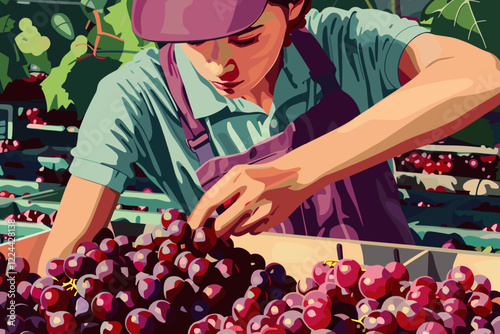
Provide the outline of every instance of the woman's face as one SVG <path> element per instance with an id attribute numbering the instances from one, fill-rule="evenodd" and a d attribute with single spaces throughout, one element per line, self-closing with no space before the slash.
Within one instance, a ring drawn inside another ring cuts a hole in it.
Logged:
<path id="1" fill-rule="evenodd" d="M 238 34 L 229 37 L 203 42 L 197 44 L 189 43 L 180 44 L 183 50 L 199 74 L 205 78 L 220 94 L 228 98 L 238 98 L 249 94 L 252 89 L 260 83 L 276 62 L 283 44 L 288 22 L 286 9 L 278 5 L 273 5 L 268 3 L 262 15 L 252 26 Z"/>

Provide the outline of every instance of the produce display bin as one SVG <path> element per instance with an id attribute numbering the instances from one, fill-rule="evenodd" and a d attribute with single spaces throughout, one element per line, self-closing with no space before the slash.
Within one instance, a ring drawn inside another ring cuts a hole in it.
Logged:
<path id="1" fill-rule="evenodd" d="M 500 290 L 500 277 L 498 270 L 500 263 L 500 255 L 417 246 L 383 243 L 326 238 L 270 233 L 262 233 L 256 236 L 248 235 L 233 238 L 235 246 L 244 248 L 250 252 L 261 254 L 267 263 L 278 262 L 284 266 L 288 274 L 299 280 L 310 277 L 313 266 L 318 262 L 330 259 L 351 258 L 363 265 L 385 265 L 399 257 L 399 261 L 407 266 L 411 281 L 420 276 L 430 276 L 437 280 L 444 280 L 449 270 L 456 266 L 463 265 L 468 267 L 476 274 L 481 274 L 486 276 L 490 279 L 493 289 Z M 37 268 L 40 251 L 45 244 L 48 234 L 47 232 L 41 232 L 34 235 L 18 239 L 15 245 L 16 256 L 21 256 L 27 259 L 31 268 Z M 5 244 L 0 246 L 0 252 L 7 254 L 9 246 Z"/>
<path id="2" fill-rule="evenodd" d="M 44 191 L 51 190 L 55 190 L 61 188 L 61 185 L 57 184 L 40 182 L 28 181 L 16 180 L 4 179 L 0 179 L 0 190 L 4 190 L 12 193 L 22 195 L 26 193 L 30 193 L 30 195 Z"/>
<path id="3" fill-rule="evenodd" d="M 268 233 L 262 233 L 256 236 L 247 235 L 233 238 L 235 246 L 244 248 L 253 253 L 259 253 L 265 258 L 267 263 L 278 262 L 286 268 L 287 272 L 298 280 L 310 277 L 313 266 L 318 262 L 329 259 L 350 258 L 355 260 L 364 265 L 385 265 L 395 260 L 395 252 L 399 257 L 400 262 L 406 265 L 410 274 L 410 281 L 420 276 L 429 276 L 440 281 L 445 280 L 449 270 L 456 266 L 463 265 L 468 267 L 476 274 L 481 274 L 486 276 L 490 279 L 493 289 L 500 290 L 500 254 L 493 254 L 417 246 L 349 240 Z"/>
<path id="4" fill-rule="evenodd" d="M 31 223 L 15 222 L 14 228 L 15 234 L 16 239 L 34 235 L 42 232 L 49 231 L 51 227 L 41 224 Z M 13 230 L 9 228 L 9 222 L 0 219 L 0 234 L 8 234 L 9 231 Z"/>
<path id="5" fill-rule="evenodd" d="M 480 229 L 500 221 L 500 198 L 484 196 L 472 196 L 443 193 L 429 192 L 422 192 L 400 189 L 400 198 L 407 203 L 401 206 L 411 228 L 421 240 L 416 240 L 417 244 L 438 247 L 450 239 L 458 239 L 468 245 L 476 247 L 489 247 L 500 249 L 500 232 L 491 232 L 457 227 L 466 222 L 474 223 Z M 479 211 L 478 208 L 486 203 L 493 209 L 498 208 L 499 212 L 487 211 Z M 414 203 L 420 203 L 424 206 L 415 206 Z M 432 207 L 425 207 L 428 203 Z"/>
<path id="6" fill-rule="evenodd" d="M 130 206 L 141 206 L 148 207 L 148 213 L 157 213 L 159 209 L 164 209 L 178 206 L 166 195 L 162 193 L 149 193 L 138 191 L 129 191 L 125 190 L 121 195 L 119 199 L 118 204 Z M 51 202 L 60 202 L 63 196 L 65 187 L 58 188 L 60 189 L 49 190 L 25 196 L 21 199 L 25 200 Z"/>

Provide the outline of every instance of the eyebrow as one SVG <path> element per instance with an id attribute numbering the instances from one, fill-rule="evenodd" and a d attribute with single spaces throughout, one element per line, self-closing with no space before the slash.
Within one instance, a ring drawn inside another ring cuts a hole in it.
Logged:
<path id="1" fill-rule="evenodd" d="M 237 36 L 245 34 L 255 30 L 261 27 L 263 27 L 263 24 L 253 27 L 250 27 L 236 34 L 232 35 L 233 36 Z"/>

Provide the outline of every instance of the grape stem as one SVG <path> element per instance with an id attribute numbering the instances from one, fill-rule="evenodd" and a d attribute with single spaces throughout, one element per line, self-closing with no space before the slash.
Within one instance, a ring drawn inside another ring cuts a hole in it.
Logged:
<path id="1" fill-rule="evenodd" d="M 71 279 L 70 281 L 62 284 L 62 286 L 65 290 L 70 291 L 74 289 L 75 291 L 74 296 L 78 295 L 77 294 L 77 287 L 76 283 L 77 279 Z"/>
<path id="2" fill-rule="evenodd" d="M 363 323 L 362 320 L 369 315 L 365 315 L 363 316 L 359 319 L 352 319 L 352 321 L 358 323 L 362 325 L 365 330 L 366 328 Z"/>
<path id="3" fill-rule="evenodd" d="M 326 265 L 327 265 L 332 268 L 338 261 L 339 260 L 333 259 L 327 259 L 329 260 L 325 260 L 324 263 Z"/>

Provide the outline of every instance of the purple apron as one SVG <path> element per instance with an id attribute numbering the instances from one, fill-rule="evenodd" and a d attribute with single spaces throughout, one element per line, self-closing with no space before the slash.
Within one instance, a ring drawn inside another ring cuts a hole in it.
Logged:
<path id="1" fill-rule="evenodd" d="M 305 28 L 292 33 L 293 43 L 310 70 L 311 78 L 321 86 L 323 96 L 320 102 L 287 126 L 284 131 L 256 144 L 243 152 L 232 155 L 215 157 L 210 144 L 210 137 L 203 120 L 194 118 L 175 61 L 174 44 L 168 44 L 160 50 L 160 60 L 170 91 L 178 106 L 177 112 L 186 136 L 186 144 L 197 156 L 201 166 L 196 172 L 201 185 L 205 192 L 236 164 L 258 164 L 272 161 L 298 147 L 346 123 L 360 114 L 358 107 L 352 98 L 346 93 L 342 91 L 335 77 L 335 67 L 315 38 Z M 287 220 L 270 230 L 275 232 L 336 238 L 408 244 L 414 244 L 409 227 L 401 209 L 396 182 L 388 165 L 384 162 L 327 186 L 309 198 L 294 211 Z M 325 148 L 325 154 L 334 154 L 330 147 L 328 152 Z"/>

